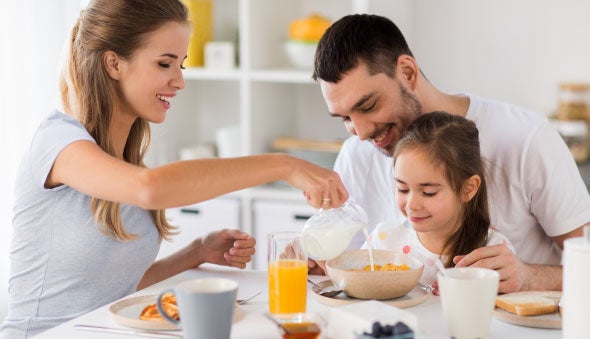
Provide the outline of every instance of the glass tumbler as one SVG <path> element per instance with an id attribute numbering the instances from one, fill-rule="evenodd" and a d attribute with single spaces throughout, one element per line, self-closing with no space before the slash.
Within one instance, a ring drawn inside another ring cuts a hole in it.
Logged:
<path id="1" fill-rule="evenodd" d="M 268 234 L 268 272 L 269 294 L 269 314 L 281 314 L 306 312 L 307 288 L 307 256 L 302 249 L 300 232 L 277 232 Z"/>

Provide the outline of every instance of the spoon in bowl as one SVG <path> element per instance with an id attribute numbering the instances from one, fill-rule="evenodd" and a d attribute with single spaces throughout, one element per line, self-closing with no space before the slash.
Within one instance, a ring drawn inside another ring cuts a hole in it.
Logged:
<path id="1" fill-rule="evenodd" d="M 320 295 L 325 297 L 332 298 L 336 296 L 342 292 L 343 290 L 341 289 L 337 289 L 336 285 L 330 284 L 330 286 L 323 287 L 309 279 L 306 280 L 312 285 L 312 291 Z"/>

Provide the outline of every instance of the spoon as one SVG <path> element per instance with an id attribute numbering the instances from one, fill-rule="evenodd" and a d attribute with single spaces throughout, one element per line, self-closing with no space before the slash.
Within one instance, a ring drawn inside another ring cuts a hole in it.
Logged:
<path id="1" fill-rule="evenodd" d="M 342 289 L 338 289 L 332 284 L 331 284 L 325 288 L 316 283 L 309 279 L 306 280 L 312 285 L 312 291 L 320 295 L 325 297 L 332 298 L 338 295 L 339 294 L 343 291 Z"/>
<path id="2" fill-rule="evenodd" d="M 260 290 L 259 292 L 247 298 L 243 299 L 238 299 L 236 300 L 237 304 L 241 305 L 245 304 L 249 301 L 262 293 Z"/>

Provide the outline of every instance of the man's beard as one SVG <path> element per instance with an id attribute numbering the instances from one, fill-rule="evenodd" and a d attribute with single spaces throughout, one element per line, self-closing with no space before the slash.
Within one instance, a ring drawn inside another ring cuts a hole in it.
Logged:
<path id="1" fill-rule="evenodd" d="M 416 97 L 402 86 L 398 80 L 398 87 L 400 90 L 400 95 L 402 99 L 403 111 L 403 115 L 399 117 L 399 123 L 395 124 L 395 125 L 398 130 L 398 140 L 386 146 L 389 148 L 381 148 L 372 143 L 381 153 L 388 157 L 393 157 L 396 145 L 408 129 L 409 125 L 422 114 L 422 106 Z"/>

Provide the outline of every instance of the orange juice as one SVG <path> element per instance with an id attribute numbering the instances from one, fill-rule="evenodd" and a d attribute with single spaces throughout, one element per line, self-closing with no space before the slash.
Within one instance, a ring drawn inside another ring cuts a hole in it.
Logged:
<path id="1" fill-rule="evenodd" d="M 268 266 L 269 284 L 269 312 L 272 314 L 306 312 L 307 272 L 307 262 L 302 260 L 290 259 L 286 260 L 280 260 L 271 262 Z"/>

